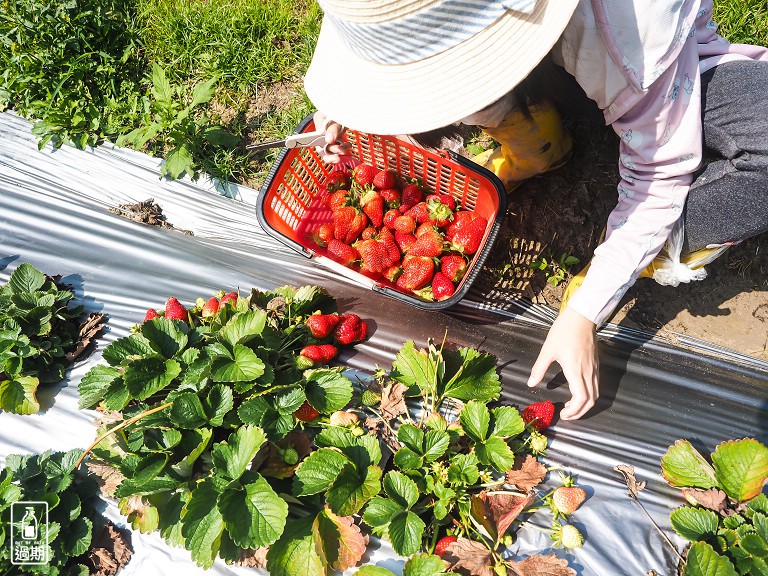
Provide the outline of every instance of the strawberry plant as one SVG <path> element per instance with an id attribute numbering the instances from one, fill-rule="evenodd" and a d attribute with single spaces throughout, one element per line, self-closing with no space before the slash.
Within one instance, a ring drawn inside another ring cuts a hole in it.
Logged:
<path id="1" fill-rule="evenodd" d="M 579 264 L 580 260 L 574 256 L 562 253 L 559 258 L 550 252 L 549 257 L 543 256 L 539 257 L 529 264 L 530 269 L 543 271 L 547 282 L 555 286 L 557 286 L 564 281 L 572 266 Z"/>
<path id="2" fill-rule="evenodd" d="M 688 551 L 683 570 L 684 576 L 731 576 L 742 575 L 761 576 L 768 573 L 768 499 L 763 491 L 763 486 L 768 476 L 768 448 L 756 440 L 747 438 L 724 442 L 715 448 L 708 461 L 688 441 L 680 440 L 673 444 L 662 458 L 662 475 L 670 485 L 680 488 L 688 504 L 673 511 L 669 519 L 676 532 L 692 543 Z"/>
<path id="3" fill-rule="evenodd" d="M 0 409 L 19 414 L 35 414 L 40 408 L 36 395 L 39 386 L 58 382 L 63 379 L 67 368 L 86 347 L 90 338 L 101 329 L 102 314 L 93 314 L 82 326 L 80 320 L 83 314 L 83 306 L 72 306 L 74 294 L 54 278 L 48 277 L 25 262 L 14 270 L 6 284 L 0 287 Z"/>
<path id="4" fill-rule="evenodd" d="M 11 531 L 18 528 L 11 525 L 11 506 L 19 502 L 46 502 L 48 506 L 48 523 L 40 523 L 41 540 L 47 540 L 47 563 L 24 566 L 25 573 L 55 576 L 61 574 L 74 575 L 97 574 L 104 576 L 115 574 L 130 558 L 132 551 L 128 542 L 109 522 L 102 528 L 104 520 L 96 509 L 98 485 L 93 476 L 75 473 L 77 462 L 83 451 L 73 450 L 65 453 L 46 452 L 32 455 L 8 455 L 4 468 L 0 469 L 0 570 L 3 574 L 20 573 L 19 567 L 11 564 L 24 558 L 11 558 L 12 549 L 10 543 Z M 18 517 L 14 517 L 14 522 L 19 523 Z"/>

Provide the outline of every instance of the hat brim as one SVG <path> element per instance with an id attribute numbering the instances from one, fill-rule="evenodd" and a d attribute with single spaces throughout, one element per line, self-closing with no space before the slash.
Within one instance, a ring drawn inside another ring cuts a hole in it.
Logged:
<path id="1" fill-rule="evenodd" d="M 547 54 L 565 29 L 579 0 L 539 0 L 531 15 L 508 10 L 502 17 L 481 32 L 458 45 L 431 57 L 407 64 L 383 65 L 363 60 L 347 47 L 330 18 L 324 18 L 312 62 L 304 79 L 307 95 L 316 108 L 343 125 L 372 134 L 410 134 L 424 132 L 452 124 L 480 110 L 503 96 L 520 83 Z"/>

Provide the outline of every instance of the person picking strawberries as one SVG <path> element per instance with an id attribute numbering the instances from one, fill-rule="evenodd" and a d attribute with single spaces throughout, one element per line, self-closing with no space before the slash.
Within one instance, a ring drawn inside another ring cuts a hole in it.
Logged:
<path id="1" fill-rule="evenodd" d="M 346 148 L 337 142 L 343 125 L 374 134 L 424 134 L 462 121 L 505 130 L 497 133 L 508 138 L 515 128 L 504 120 L 516 111 L 524 115 L 541 102 L 525 97 L 529 77 L 547 56 L 573 76 L 620 137 L 618 203 L 608 218 L 604 239 L 551 327 L 528 380 L 529 387 L 539 385 L 552 363 L 558 362 L 573 394 L 559 415 L 566 420 L 585 416 L 599 395 L 596 328 L 608 319 L 626 291 L 657 256 L 672 232 L 684 220 L 684 251 L 691 252 L 736 242 L 768 230 L 768 49 L 730 43 L 716 33 L 711 0 L 684 0 L 672 3 L 647 0 L 454 0 L 365 2 L 361 0 L 318 0 L 325 14 L 313 60 L 305 77 L 306 92 L 319 111 L 316 121 L 331 119 L 326 132 L 327 161 L 336 161 Z M 353 72 L 356 80 L 340 89 L 332 79 L 340 69 Z M 519 130 L 537 130 L 537 122 L 519 123 Z M 564 154 L 568 148 L 561 140 L 555 143 Z M 542 162 L 539 172 L 552 167 Z"/>

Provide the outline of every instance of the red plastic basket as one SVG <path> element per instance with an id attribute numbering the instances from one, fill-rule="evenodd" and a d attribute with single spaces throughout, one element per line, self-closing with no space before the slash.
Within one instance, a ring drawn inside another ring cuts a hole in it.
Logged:
<path id="1" fill-rule="evenodd" d="M 363 162 L 381 169 L 388 168 L 405 177 L 418 178 L 430 193 L 451 194 L 465 209 L 473 210 L 488 221 L 482 244 L 470 262 L 465 276 L 450 298 L 437 302 L 425 301 L 414 295 L 401 292 L 385 279 L 374 280 L 334 261 L 312 241 L 312 233 L 321 225 L 332 220 L 332 213 L 315 197 L 333 166 L 324 163 L 314 149 L 306 148 L 283 149 L 266 179 L 257 202 L 257 215 L 259 223 L 268 234 L 291 248 L 363 286 L 422 309 L 435 310 L 447 308 L 461 300 L 477 277 L 495 241 L 506 211 L 507 201 L 505 189 L 499 179 L 488 170 L 454 153 L 447 151 L 432 152 L 421 148 L 394 136 L 378 136 L 347 129 L 343 138 L 352 145 L 350 154 Z M 315 128 L 310 115 L 297 128 L 296 133 L 310 132 Z"/>

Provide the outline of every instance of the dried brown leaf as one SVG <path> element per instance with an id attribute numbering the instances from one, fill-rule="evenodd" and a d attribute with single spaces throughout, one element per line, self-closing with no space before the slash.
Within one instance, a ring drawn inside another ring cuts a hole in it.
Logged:
<path id="1" fill-rule="evenodd" d="M 87 561 L 91 576 L 113 576 L 124 566 L 128 563 L 133 553 L 129 537 L 122 531 L 117 528 L 108 520 L 102 529 L 94 540 L 91 549 L 88 553 Z"/>
<path id="2" fill-rule="evenodd" d="M 547 555 L 539 555 L 531 556 L 519 562 L 509 561 L 507 566 L 518 576 L 576 576 L 576 571 L 568 566 L 568 561 L 553 554 Z"/>
<path id="3" fill-rule="evenodd" d="M 525 460 L 516 459 L 513 468 L 506 473 L 506 482 L 515 486 L 520 490 L 527 492 L 542 482 L 547 473 L 546 467 L 532 455 L 526 455 Z"/>
<path id="4" fill-rule="evenodd" d="M 65 354 L 65 358 L 70 362 L 74 361 L 78 357 L 84 352 L 94 337 L 102 330 L 104 322 L 104 313 L 90 313 L 85 322 L 81 324 L 77 343 L 75 349 Z"/>
<path id="5" fill-rule="evenodd" d="M 497 539 L 504 535 L 511 524 L 535 499 L 535 494 L 531 493 L 525 496 L 521 496 L 514 494 L 483 491 L 471 498 L 471 513 L 473 518 L 485 528 L 491 538 Z"/>
<path id="6" fill-rule="evenodd" d="M 355 524 L 352 516 L 339 517 L 327 507 L 318 515 L 313 525 L 313 537 L 316 548 L 325 561 L 336 570 L 342 572 L 356 565 L 361 559 L 367 549 L 368 541 L 368 536 L 361 533 L 359 526 Z"/>
<path id="7" fill-rule="evenodd" d="M 407 408 L 404 397 L 404 394 L 408 387 L 400 382 L 394 382 L 387 385 L 382 388 L 382 396 L 380 404 L 380 410 L 383 418 L 387 421 L 407 412 Z"/>
<path id="8" fill-rule="evenodd" d="M 240 557 L 234 564 L 235 566 L 239 566 L 259 568 L 265 568 L 267 563 L 266 556 L 269 548 L 261 547 L 256 549 L 245 549 L 241 550 Z"/>
<path id="9" fill-rule="evenodd" d="M 695 488 L 683 488 L 682 492 L 687 501 L 692 504 L 698 504 L 704 507 L 717 512 L 723 511 L 727 507 L 726 494 L 721 490 L 714 488 L 703 490 Z"/>
<path id="10" fill-rule="evenodd" d="M 468 576 L 493 576 L 493 557 L 491 552 L 486 546 L 479 542 L 465 538 L 458 538 L 457 541 L 449 545 L 443 558 L 451 564 L 451 571 Z"/>
<path id="11" fill-rule="evenodd" d="M 635 476 L 634 467 L 630 465 L 625 465 L 618 465 L 613 469 L 622 475 L 628 488 L 628 494 L 631 498 L 636 500 L 639 492 L 645 488 L 647 482 L 638 482 Z"/>
<path id="12" fill-rule="evenodd" d="M 95 475 L 99 484 L 101 493 L 107 497 L 114 498 L 114 492 L 126 477 L 116 468 L 100 460 L 90 459 L 85 463 L 90 472 Z"/>

